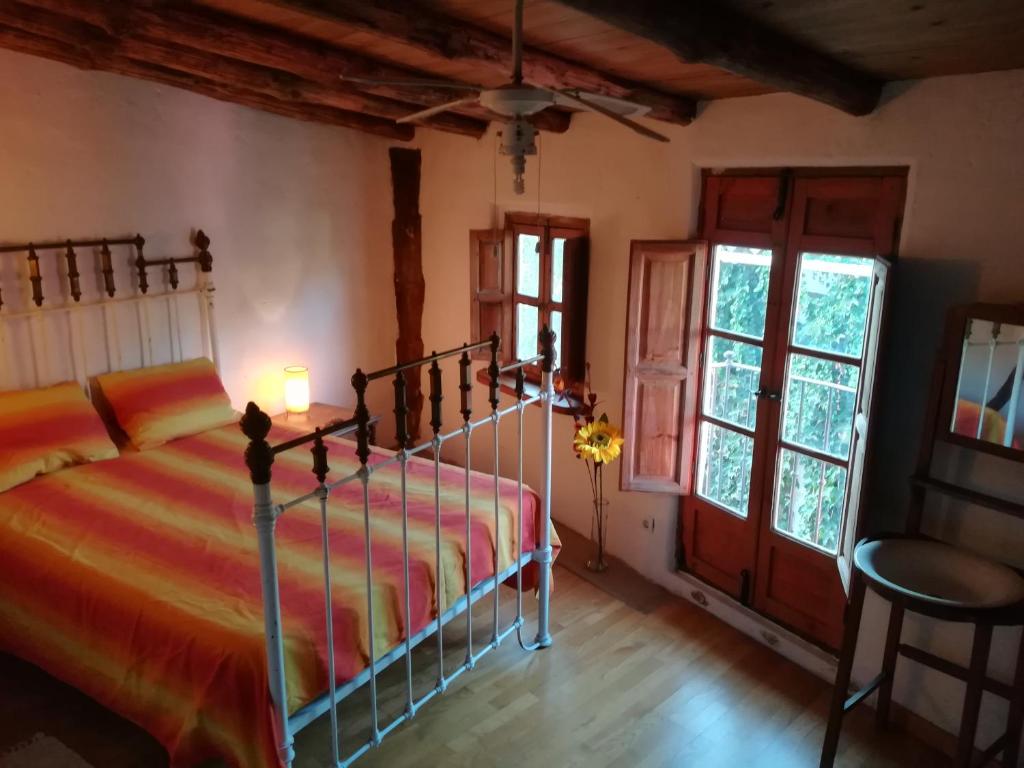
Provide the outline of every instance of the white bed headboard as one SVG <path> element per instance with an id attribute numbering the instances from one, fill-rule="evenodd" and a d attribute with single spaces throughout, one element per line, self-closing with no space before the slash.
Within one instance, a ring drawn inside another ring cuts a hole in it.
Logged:
<path id="1" fill-rule="evenodd" d="M 220 368 L 215 327 L 210 239 L 199 229 L 192 238 L 193 252 L 190 256 L 151 258 L 145 257 L 143 236 L 0 245 L 0 390 L 33 388 L 75 379 L 88 389 L 90 379 L 99 374 L 207 356 Z"/>

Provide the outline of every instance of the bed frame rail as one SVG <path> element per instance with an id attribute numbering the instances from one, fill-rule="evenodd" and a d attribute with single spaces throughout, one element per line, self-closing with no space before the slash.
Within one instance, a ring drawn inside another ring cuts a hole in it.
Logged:
<path id="1" fill-rule="evenodd" d="M 327 711 L 331 718 L 331 758 L 337 768 L 346 768 L 403 723 L 412 719 L 420 708 L 514 633 L 523 650 L 533 651 L 552 645 L 549 627 L 552 550 L 550 532 L 553 373 L 555 334 L 545 326 L 539 334 L 541 354 L 501 367 L 498 361 L 499 338 L 495 333 L 486 341 L 462 346 L 367 374 L 358 369 L 351 379 L 357 400 L 354 418 L 329 424 L 275 446 L 267 442 L 272 419 L 250 401 L 240 426 L 250 441 L 244 455 L 254 487 L 254 521 L 259 541 L 269 685 L 279 732 L 278 752 L 282 763 L 290 768 L 294 759 L 293 734 Z M 369 485 L 375 471 L 398 464 L 401 475 L 405 627 L 411 614 L 406 467 L 409 458 L 422 452 L 433 456 L 434 478 L 436 573 L 442 573 L 440 474 L 442 444 L 461 437 L 465 448 L 465 595 L 442 612 L 441 578 L 435 578 L 437 617 L 415 636 L 407 631 L 404 643 L 378 657 L 374 639 L 372 537 Z M 315 500 L 319 503 L 321 519 L 325 621 L 328 649 L 328 691 L 290 717 L 288 713 L 275 537 L 276 520 L 293 507 Z M 334 489 L 352 482 L 362 484 L 370 666 L 354 679 L 337 686 L 334 656 L 332 578 L 330 555 L 328 498 Z M 482 426 L 493 425 L 495 542 L 500 540 L 500 421 L 514 415 L 518 425 L 517 465 L 516 562 L 500 574 L 497 547 L 493 557 L 493 576 L 473 585 L 471 511 L 472 433 Z M 523 500 L 524 410 L 534 402 L 542 403 L 542 485 L 538 540 L 533 551 L 522 554 Z M 370 465 L 369 428 L 372 419 L 365 400 L 369 382 L 393 376 L 397 450 L 394 456 Z M 271 467 L 277 454 L 311 443 L 313 471 L 317 482 L 309 492 L 276 504 L 271 493 Z M 337 704 L 364 683 L 369 685 L 371 738 L 343 758 Z M 406 370 L 429 365 L 429 397 L 433 438 L 419 445 L 409 445 Z M 406 703 L 404 712 L 383 726 L 378 719 L 377 676 L 400 657 L 405 659 Z M 458 356 L 461 427 L 442 433 L 442 381 L 440 361 Z M 356 472 L 329 483 L 327 436 L 354 433 L 360 466 Z M 437 644 L 437 683 L 419 699 L 414 696 L 412 649 L 434 634 Z M 490 348 L 488 397 L 489 415 L 473 420 L 471 351 Z M 523 566 L 533 561 L 538 567 L 538 626 L 533 642 L 525 641 L 522 602 Z M 467 649 L 464 662 L 453 670 L 445 671 L 443 626 L 463 613 L 466 619 Z M 489 593 L 493 595 L 493 619 L 488 643 L 474 653 L 472 605 Z M 498 586 L 515 575 L 516 609 L 514 620 L 503 628 L 500 623 Z M 500 409 L 499 375 L 514 372 L 516 403 Z M 543 369 L 540 393 L 526 398 L 524 367 L 539 363 Z"/>

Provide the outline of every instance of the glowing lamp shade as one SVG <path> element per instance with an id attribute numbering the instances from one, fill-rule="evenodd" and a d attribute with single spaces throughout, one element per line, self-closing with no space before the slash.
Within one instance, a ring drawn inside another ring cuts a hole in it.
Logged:
<path id="1" fill-rule="evenodd" d="M 284 369 L 284 395 L 286 411 L 290 413 L 304 413 L 308 412 L 310 404 L 309 373 L 308 368 L 301 366 L 289 366 Z"/>

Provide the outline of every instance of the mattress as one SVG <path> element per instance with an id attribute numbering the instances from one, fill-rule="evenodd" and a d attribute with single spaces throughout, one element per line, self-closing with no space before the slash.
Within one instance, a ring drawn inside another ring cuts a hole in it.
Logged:
<path id="1" fill-rule="evenodd" d="M 278 765 L 265 655 L 257 537 L 252 524 L 252 486 L 242 460 L 246 439 L 235 424 L 112 460 L 61 470 L 0 494 L 0 648 L 42 668 L 152 733 L 167 748 L 172 766 L 189 766 L 214 757 L 244 768 Z M 465 472 L 457 467 L 441 466 L 442 569 L 435 572 L 434 462 L 414 458 L 408 465 L 411 616 L 404 616 L 400 474 L 397 464 L 374 472 L 369 485 L 373 543 L 375 652 L 380 656 L 429 624 L 437 612 L 434 583 L 440 578 L 443 610 L 465 593 Z M 319 503 L 314 501 L 288 510 L 276 527 L 289 712 L 294 712 L 328 689 Z M 356 677 L 369 663 L 362 487 L 351 482 L 331 493 L 329 508 L 337 683 Z M 538 498 L 524 489 L 524 542 L 516 542 L 517 488 L 513 481 L 501 481 L 500 536 L 495 535 L 493 476 L 472 473 L 472 582 L 492 577 L 495 546 L 501 571 L 536 546 Z M 314 486 L 309 451 L 301 447 L 278 456 L 273 468 L 274 500 L 284 501 L 307 492 Z M 329 439 L 330 482 L 358 468 L 352 441 Z M 277 425 L 269 438 L 274 443 L 297 433 Z M 375 463 L 392 454 L 375 449 L 370 461 Z"/>

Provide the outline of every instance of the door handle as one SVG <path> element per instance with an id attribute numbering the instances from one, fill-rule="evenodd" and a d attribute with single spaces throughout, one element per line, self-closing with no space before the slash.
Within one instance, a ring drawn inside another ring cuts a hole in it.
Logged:
<path id="1" fill-rule="evenodd" d="M 760 399 L 765 399 L 778 402 L 782 400 L 782 393 L 764 389 L 765 388 L 760 388 L 752 393 L 754 396 Z"/>

